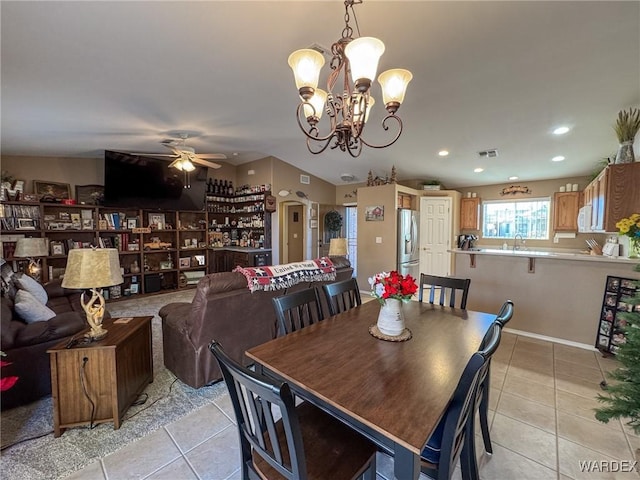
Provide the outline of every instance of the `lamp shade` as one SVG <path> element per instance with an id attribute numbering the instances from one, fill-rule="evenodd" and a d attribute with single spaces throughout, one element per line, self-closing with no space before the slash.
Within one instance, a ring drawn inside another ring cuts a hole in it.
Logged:
<path id="1" fill-rule="evenodd" d="M 371 37 L 359 37 L 348 44 L 345 48 L 345 54 L 348 58 L 351 70 L 352 79 L 356 82 L 361 79 L 367 79 L 371 82 L 375 78 L 379 60 L 385 49 L 384 43 L 378 39 Z"/>
<path id="2" fill-rule="evenodd" d="M 118 252 L 116 249 L 106 249 L 81 248 L 69 250 L 66 268 L 62 283 L 62 287 L 66 288 L 81 289 L 97 288 L 117 285 L 123 282 L 123 278 L 121 273 Z"/>
<path id="3" fill-rule="evenodd" d="M 329 256 L 347 256 L 347 242 L 346 238 L 334 238 L 330 240 Z"/>
<path id="4" fill-rule="evenodd" d="M 369 95 L 365 110 L 365 100 L 363 94 L 358 94 L 354 103 L 353 116 L 354 122 L 358 123 L 363 121 L 362 114 L 363 109 L 364 111 L 364 123 L 368 120 L 370 113 L 375 103 L 375 100 L 373 96 Z"/>
<path id="5" fill-rule="evenodd" d="M 402 69 L 393 69 L 382 72 L 378 78 L 383 94 L 383 101 L 386 105 L 393 102 L 399 104 L 403 103 L 407 87 L 412 78 L 412 74 L 408 70 Z"/>
<path id="6" fill-rule="evenodd" d="M 325 62 L 323 55 L 317 51 L 310 49 L 303 49 L 293 52 L 288 59 L 288 64 L 292 69 L 294 74 L 296 86 L 299 90 L 305 87 L 309 87 L 315 90 L 317 88 L 320 71 Z"/>
<path id="7" fill-rule="evenodd" d="M 17 240 L 16 247 L 14 254 L 14 257 L 40 257 L 49 255 L 45 238 L 38 238 L 30 237 L 28 238 L 21 238 Z"/>
<path id="8" fill-rule="evenodd" d="M 316 89 L 313 96 L 304 104 L 304 113 L 306 118 L 313 117 L 317 118 L 319 120 L 322 116 L 324 108 L 327 98 L 327 92 L 321 89 Z"/>

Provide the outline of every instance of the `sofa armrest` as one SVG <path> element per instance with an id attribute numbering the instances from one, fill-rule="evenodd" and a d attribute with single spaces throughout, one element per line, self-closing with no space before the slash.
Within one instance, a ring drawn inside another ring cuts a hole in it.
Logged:
<path id="1" fill-rule="evenodd" d="M 22 346 L 32 345 L 46 342 L 71 336 L 79 332 L 88 327 L 85 321 L 85 317 L 77 312 L 67 312 L 59 314 L 47 321 L 37 322 L 26 324 L 18 330 L 13 343 L 14 348 Z"/>
<path id="2" fill-rule="evenodd" d="M 162 321 L 169 324 L 179 332 L 186 332 L 186 325 L 190 315 L 192 306 L 191 303 L 183 302 L 175 302 L 163 306 L 159 311 L 158 315 L 161 317 Z"/>
<path id="3" fill-rule="evenodd" d="M 75 289 L 71 289 L 63 288 L 61 279 L 56 279 L 43 285 L 44 288 L 49 298 L 53 298 L 67 296 L 75 294 L 81 294 L 82 290 Z"/>

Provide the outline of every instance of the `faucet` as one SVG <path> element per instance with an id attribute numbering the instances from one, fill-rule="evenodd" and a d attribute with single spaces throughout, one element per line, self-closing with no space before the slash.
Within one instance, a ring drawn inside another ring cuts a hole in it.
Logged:
<path id="1" fill-rule="evenodd" d="M 524 249 L 522 246 L 522 245 L 519 244 L 518 239 L 520 240 L 523 245 L 525 242 L 523 238 L 522 234 L 517 233 L 514 237 L 513 251 Z"/>

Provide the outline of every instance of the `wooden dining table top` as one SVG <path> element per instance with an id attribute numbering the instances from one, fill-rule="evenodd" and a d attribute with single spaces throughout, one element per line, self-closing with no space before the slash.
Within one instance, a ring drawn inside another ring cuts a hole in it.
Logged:
<path id="1" fill-rule="evenodd" d="M 406 327 L 411 330 L 412 338 L 401 342 L 380 340 L 369 333 L 369 327 L 376 323 L 381 304 L 371 301 L 350 310 L 248 350 L 245 354 L 270 372 L 290 383 L 294 390 L 305 392 L 388 439 L 419 455 L 445 411 L 465 367 L 472 354 L 478 350 L 481 340 L 497 315 L 445 307 L 414 301 L 403 304 Z"/>

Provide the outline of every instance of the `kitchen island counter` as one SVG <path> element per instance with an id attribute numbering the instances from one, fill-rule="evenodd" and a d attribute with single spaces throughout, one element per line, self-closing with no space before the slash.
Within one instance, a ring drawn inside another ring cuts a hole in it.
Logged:
<path id="1" fill-rule="evenodd" d="M 478 311 L 497 312 L 504 301 L 510 299 L 514 302 L 515 310 L 513 318 L 507 327 L 515 332 L 589 348 L 594 348 L 607 278 L 608 275 L 640 280 L 640 272 L 634 271 L 634 266 L 640 263 L 640 259 L 615 258 L 575 253 L 554 251 L 540 252 L 526 250 L 515 253 L 511 250 L 483 249 L 478 251 L 470 250 L 451 250 L 455 255 L 455 277 L 471 279 L 467 309 Z"/>

